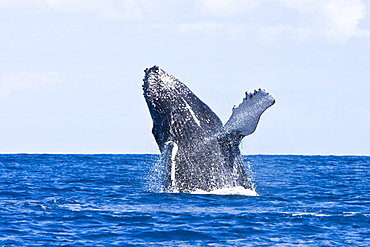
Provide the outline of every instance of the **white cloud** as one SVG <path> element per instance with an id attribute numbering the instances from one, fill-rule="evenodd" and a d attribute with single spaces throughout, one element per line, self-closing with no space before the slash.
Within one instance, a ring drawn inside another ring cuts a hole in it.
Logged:
<path id="1" fill-rule="evenodd" d="M 243 27 L 238 25 L 229 25 L 219 22 L 203 21 L 201 22 L 188 23 L 170 24 L 153 24 L 149 25 L 151 28 L 163 30 L 169 30 L 184 35 L 196 32 L 209 35 L 214 35 L 223 34 L 230 35 L 230 37 L 238 37 L 244 33 Z"/>
<path id="2" fill-rule="evenodd" d="M 78 0 L 73 0 L 75 1 L 69 0 L 44 0 L 43 3 L 44 7 L 52 10 L 69 13 L 76 13 L 84 11 L 97 11 L 100 9 L 104 9 L 110 1 L 100 1 Z"/>
<path id="3" fill-rule="evenodd" d="M 141 18 L 144 10 L 150 10 L 153 0 L 108 0 L 102 1 L 80 0 L 0 0 L 0 8 L 9 8 L 13 9 L 16 8 L 40 12 L 52 10 L 57 12 L 68 13 L 93 12 L 97 13 L 101 17 L 107 19 L 119 19 L 117 20 L 137 19 Z"/>
<path id="4" fill-rule="evenodd" d="M 19 90 L 28 90 L 34 88 L 44 87 L 49 86 L 54 86 L 63 82 L 67 79 L 64 75 L 54 72 L 33 73 L 25 72 L 19 73 L 11 73 L 0 75 L 0 100 L 4 100 L 8 98 L 14 91 Z"/>
<path id="5" fill-rule="evenodd" d="M 313 28 L 305 27 L 301 27 L 294 30 L 294 35 L 296 39 L 303 41 L 307 40 L 313 36 L 315 35 L 315 30 L 314 32 Z"/>
<path id="6" fill-rule="evenodd" d="M 286 7 L 298 10 L 301 14 L 303 22 L 299 24 L 304 26 L 299 26 L 297 30 L 297 34 L 299 38 L 309 37 L 313 33 L 318 34 L 333 42 L 344 42 L 353 37 L 370 36 L 370 31 L 359 29 L 358 25 L 362 19 L 366 17 L 366 7 L 362 1 L 358 0 L 276 0 Z"/>
<path id="7" fill-rule="evenodd" d="M 84 0 L 0 0 L 0 8 L 16 8 L 43 11 L 52 10 L 60 12 L 70 13 L 87 12 L 87 11 L 96 12 L 103 18 L 116 19 L 136 19 L 146 13 L 167 10 L 172 7 L 180 6 L 184 3 L 189 6 L 193 7 L 202 14 L 214 16 L 231 16 L 242 12 L 248 9 L 255 7 L 261 0 L 189 0 L 182 1 L 178 0 L 106 0 L 102 1 Z"/>
<path id="8" fill-rule="evenodd" d="M 268 40 L 273 41 L 278 35 L 287 34 L 295 37 L 299 40 L 306 40 L 319 35 L 331 42 L 344 42 L 354 37 L 370 37 L 370 30 L 363 30 L 359 28 L 359 24 L 365 17 L 367 13 L 366 5 L 360 0 L 276 0 L 283 8 L 278 7 L 271 1 L 265 1 L 261 4 L 262 0 L 106 0 L 102 1 L 84 0 L 0 0 L 0 8 L 11 8 L 24 9 L 36 12 L 44 12 L 51 11 L 67 13 L 91 12 L 104 19 L 123 20 L 145 20 L 148 25 L 171 29 L 183 33 L 188 33 L 196 31 L 200 31 L 210 34 L 221 33 L 226 31 L 231 35 L 235 36 L 248 29 L 261 29 L 260 34 Z M 267 13 L 272 10 L 267 10 L 269 5 L 284 14 L 287 8 L 296 10 L 299 14 L 295 21 L 280 23 Z M 255 10 L 254 15 L 258 14 L 266 25 L 262 29 L 259 23 L 248 22 L 241 14 L 247 15 L 253 7 Z M 189 13 L 186 17 L 183 13 Z"/>
<path id="9" fill-rule="evenodd" d="M 33 9 L 34 8 L 38 8 L 42 7 L 43 3 L 43 1 L 41 0 L 0 0 L 0 8 L 29 8 Z"/>
<path id="10" fill-rule="evenodd" d="M 274 41 L 276 36 L 280 35 L 281 34 L 285 31 L 291 28 L 289 26 L 281 25 L 277 25 L 279 26 L 263 27 L 261 30 L 261 34 L 266 40 L 270 41 Z"/>
<path id="11" fill-rule="evenodd" d="M 256 7 L 260 2 L 260 0 L 197 0 L 199 1 L 195 1 L 197 8 L 199 9 L 202 14 L 214 16 L 233 16 L 237 14 L 241 13 L 249 9 Z"/>
<path id="12" fill-rule="evenodd" d="M 209 34 L 214 34 L 221 30 L 224 26 L 225 25 L 221 23 L 209 22 L 196 22 L 198 23 L 183 24 L 179 24 L 177 28 L 177 31 L 184 34 L 191 32 L 198 31 Z"/>
<path id="13" fill-rule="evenodd" d="M 98 10 L 99 16 L 106 19 L 128 20 L 141 19 L 143 10 L 142 1 L 128 0 L 124 0 L 126 1 L 118 1 L 116 5 L 112 4 L 108 4 Z"/>

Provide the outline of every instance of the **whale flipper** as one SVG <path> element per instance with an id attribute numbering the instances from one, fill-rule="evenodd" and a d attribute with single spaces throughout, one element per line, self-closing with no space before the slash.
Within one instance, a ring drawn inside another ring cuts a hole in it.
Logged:
<path id="1" fill-rule="evenodd" d="M 163 183 L 164 183 L 164 188 L 166 188 L 166 190 L 171 190 L 173 191 L 176 187 L 176 157 L 178 149 L 178 145 L 174 142 L 173 141 L 169 141 L 165 143 L 163 152 L 162 153 L 161 158 L 161 162 L 166 165 L 165 175 Z"/>
<path id="2" fill-rule="evenodd" d="M 260 89 L 253 92 L 255 93 L 250 93 L 246 92 L 246 96 L 241 104 L 237 107 L 234 106 L 231 116 L 225 125 L 224 130 L 228 133 L 237 132 L 235 133 L 240 133 L 243 137 L 252 134 L 255 130 L 258 124 L 260 117 L 264 111 L 274 104 L 275 100 L 272 95 L 265 90 Z"/>

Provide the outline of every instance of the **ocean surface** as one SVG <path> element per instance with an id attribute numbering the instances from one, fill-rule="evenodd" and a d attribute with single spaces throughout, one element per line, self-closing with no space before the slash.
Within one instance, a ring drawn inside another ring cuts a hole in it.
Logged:
<path id="1" fill-rule="evenodd" d="M 0 246 L 202 246 L 370 246 L 370 157 L 360 156 L 314 156 L 260 155 L 244 156 L 245 163 L 249 168 L 258 196 L 205 194 L 160 193 L 157 172 L 159 155 L 69 155 L 33 154 L 1 154 L 0 159 Z"/>

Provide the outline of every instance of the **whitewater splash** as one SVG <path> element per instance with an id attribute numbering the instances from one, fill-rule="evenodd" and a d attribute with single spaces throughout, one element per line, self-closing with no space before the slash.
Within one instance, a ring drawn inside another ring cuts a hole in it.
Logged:
<path id="1" fill-rule="evenodd" d="M 253 189 L 247 189 L 241 186 L 237 186 L 237 187 L 230 188 L 226 188 L 218 189 L 211 191 L 197 190 L 193 192 L 190 193 L 192 194 L 203 194 L 222 195 L 234 195 L 253 196 L 258 196 L 257 192 Z"/>
<path id="2" fill-rule="evenodd" d="M 152 192 L 157 193 L 165 193 L 176 194 L 181 192 L 175 188 L 169 189 L 163 186 L 164 178 L 166 174 L 162 161 L 162 160 L 157 161 L 159 162 L 155 162 L 149 171 L 147 178 L 147 189 Z M 235 187 L 228 187 L 207 191 L 199 189 L 191 192 L 189 194 L 209 195 L 231 195 L 252 196 L 259 196 L 255 190 L 253 185 L 251 189 L 245 188 L 241 186 L 237 186 Z M 250 167 L 247 168 L 250 170 Z"/>
<path id="3" fill-rule="evenodd" d="M 238 187 L 225 188 L 217 189 L 209 191 L 199 189 L 188 193 L 192 194 L 209 195 L 233 195 L 252 196 L 258 196 L 257 192 L 253 189 L 247 189 L 241 186 L 236 186 Z M 163 189 L 159 192 L 164 193 L 171 193 L 176 194 L 181 192 L 175 189 L 171 190 L 163 190 Z"/>

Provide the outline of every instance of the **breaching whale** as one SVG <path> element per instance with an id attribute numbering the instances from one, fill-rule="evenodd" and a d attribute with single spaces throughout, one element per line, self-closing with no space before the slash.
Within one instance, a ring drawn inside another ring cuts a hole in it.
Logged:
<path id="1" fill-rule="evenodd" d="M 157 66 L 145 69 L 145 74 L 143 88 L 144 96 L 148 106 L 153 123 L 152 131 L 161 153 L 161 162 L 165 167 L 163 182 L 163 191 L 168 192 L 182 192 L 189 193 L 199 191 L 208 192 L 223 189 L 241 187 L 254 190 L 253 185 L 242 160 L 239 145 L 244 137 L 253 133 L 256 128 L 261 115 L 265 110 L 275 103 L 273 96 L 265 90 L 259 89 L 251 93 L 245 92 L 246 96 L 238 107 L 233 108 L 231 117 L 224 126 L 215 113 L 204 103 L 183 83 Z"/>

